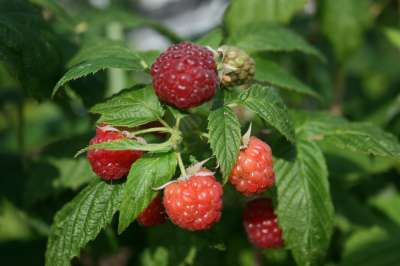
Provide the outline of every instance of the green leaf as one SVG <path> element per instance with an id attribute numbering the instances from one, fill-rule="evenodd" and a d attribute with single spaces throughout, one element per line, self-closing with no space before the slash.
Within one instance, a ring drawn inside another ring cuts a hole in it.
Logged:
<path id="1" fill-rule="evenodd" d="M 364 31 L 370 23 L 371 17 L 369 5 L 369 0 L 363 0 L 354 1 L 344 0 L 325 0 L 322 5 L 322 30 L 327 36 L 333 45 L 337 56 L 340 60 L 344 60 L 360 46 L 362 42 L 363 36 L 362 37 Z"/>
<path id="2" fill-rule="evenodd" d="M 157 194 L 153 189 L 162 185 L 169 181 L 174 176 L 177 162 L 175 152 L 169 152 L 171 153 L 147 155 L 142 157 L 133 164 L 127 178 L 126 186 L 121 205 L 119 210 L 120 210 L 118 231 L 120 235 L 138 215 L 147 207 Z"/>
<path id="3" fill-rule="evenodd" d="M 141 256 L 141 265 L 144 266 L 168 266 L 168 260 L 169 256 L 168 251 L 166 248 L 160 246 L 156 248 L 153 252 L 148 248 L 145 250 Z"/>
<path id="4" fill-rule="evenodd" d="M 356 266 L 360 265 L 365 266 L 388 266 L 397 265 L 400 260 L 400 254 L 398 251 L 400 244 L 400 231 L 398 230 L 388 233 L 383 229 L 375 226 L 370 228 L 356 231 L 346 242 L 344 255 L 342 261 L 339 265 L 342 266 Z"/>
<path id="5" fill-rule="evenodd" d="M 325 60 L 324 56 L 315 48 L 309 44 L 300 36 L 289 29 L 280 26 L 272 25 L 267 26 L 257 25 L 250 25 L 244 29 L 233 33 L 228 37 L 227 43 L 240 47 L 250 53 L 267 51 L 274 52 L 294 52 L 296 51 L 315 56 L 323 61 Z"/>
<path id="6" fill-rule="evenodd" d="M 400 157 L 400 144 L 396 137 L 369 123 L 351 123 L 343 119 L 327 113 L 306 113 L 302 113 L 303 117 L 302 125 L 299 126 L 299 130 L 310 139 L 329 143 L 339 148 L 373 155 L 392 157 L 399 159 Z"/>
<path id="7" fill-rule="evenodd" d="M 92 9 L 84 14 L 84 18 L 88 25 L 88 31 L 93 31 L 93 33 L 98 34 L 98 32 L 103 30 L 105 27 L 111 23 L 117 23 L 121 25 L 124 29 L 129 30 L 140 27 L 148 27 L 162 35 L 170 40 L 171 42 L 178 43 L 184 40 L 174 32 L 167 27 L 160 23 L 155 20 L 142 16 L 136 13 L 131 9 L 116 5 L 112 5 L 107 8 L 107 12 L 104 12 L 104 10 L 98 9 Z"/>
<path id="8" fill-rule="evenodd" d="M 168 223 L 162 226 L 155 227 L 148 231 L 147 238 L 147 248 L 152 251 L 154 251 L 162 247 L 168 255 L 168 266 L 178 266 L 211 265 L 215 266 L 220 265 L 233 265 L 219 258 L 224 247 L 223 240 L 224 239 L 219 230 L 214 227 L 209 230 L 193 232 L 187 230 L 183 230 L 171 223 Z M 162 265 L 162 261 L 158 262 Z"/>
<path id="9" fill-rule="evenodd" d="M 215 49 L 219 47 L 223 38 L 223 33 L 221 28 L 216 28 L 200 38 L 201 39 L 196 40 L 196 43 L 200 45 L 209 46 Z"/>
<path id="10" fill-rule="evenodd" d="M 75 198 L 64 206 L 55 216 L 48 241 L 46 255 L 46 266 L 67 266 L 71 265 L 70 260 L 75 257 L 79 256 L 81 248 L 85 247 L 88 242 L 96 238 L 102 228 L 109 224 L 113 216 L 118 209 L 122 198 L 122 193 L 124 188 L 123 184 L 110 184 L 100 180 L 96 180 L 79 193 Z"/>
<path id="11" fill-rule="evenodd" d="M 274 88 L 270 86 L 262 86 L 257 84 L 252 86 L 246 91 L 242 92 L 240 96 L 241 100 L 241 104 L 245 106 L 251 110 L 259 115 L 264 121 L 268 123 L 275 128 L 290 141 L 293 142 L 295 141 L 295 136 L 294 127 L 290 117 L 286 106 L 281 98 Z"/>
<path id="12" fill-rule="evenodd" d="M 65 25 L 71 29 L 73 29 L 73 28 L 77 23 L 74 18 L 69 15 L 66 11 L 57 1 L 53 0 L 31 0 L 29 1 L 33 3 L 49 10 L 56 15 L 57 20 L 58 19 Z"/>
<path id="13" fill-rule="evenodd" d="M 389 41 L 398 48 L 400 49 L 400 29 L 392 28 L 385 28 L 384 31 L 384 33 Z"/>
<path id="14" fill-rule="evenodd" d="M 279 223 L 282 228 L 286 245 L 290 248 L 298 265 L 322 265 L 317 263 L 323 258 L 329 245 L 333 227 L 334 212 L 329 190 L 328 175 L 324 157 L 320 149 L 315 143 L 302 140 L 298 140 L 297 145 L 297 155 L 295 161 L 288 161 L 280 159 L 275 162 L 275 168 L 277 179 L 276 183 L 278 196 L 278 217 Z"/>
<path id="15" fill-rule="evenodd" d="M 237 117 L 230 107 L 224 106 L 210 112 L 208 119 L 210 121 L 208 122 L 209 140 L 213 153 L 216 157 L 221 170 L 222 171 L 224 183 L 226 183 L 230 173 L 237 160 L 240 147 L 241 137 L 240 123 Z"/>
<path id="16" fill-rule="evenodd" d="M 256 70 L 255 79 L 259 81 L 265 81 L 269 83 L 278 87 L 299 93 L 319 98 L 319 95 L 312 89 L 307 85 L 290 74 L 284 69 L 272 61 L 266 60 L 258 56 L 254 58 L 256 62 Z"/>
<path id="17" fill-rule="evenodd" d="M 77 159 L 63 158 L 49 158 L 49 162 L 59 169 L 59 174 L 58 178 L 53 181 L 53 186 L 59 189 L 64 188 L 62 189 L 69 188 L 75 190 L 82 186 L 82 185 L 93 179 L 94 175 L 88 162 L 86 158 Z"/>
<path id="18" fill-rule="evenodd" d="M 400 115 L 400 94 L 398 94 L 398 95 L 394 97 L 385 104 L 370 115 L 367 119 L 367 121 L 380 126 L 384 127 L 390 123 L 399 113 Z"/>
<path id="19" fill-rule="evenodd" d="M 317 142 L 320 146 L 324 153 L 327 158 L 328 164 L 329 169 L 332 176 L 345 176 L 352 175 L 353 182 L 357 182 L 355 176 L 361 176 L 365 177 L 368 175 L 380 174 L 389 170 L 399 163 L 396 159 L 389 157 L 372 157 L 367 154 L 361 154 L 360 152 L 356 152 L 339 148 L 333 144 L 322 142 Z"/>
<path id="20" fill-rule="evenodd" d="M 164 111 L 160 103 L 151 86 L 138 86 L 130 90 L 126 90 L 104 102 L 96 105 L 89 110 L 93 113 L 101 114 L 99 122 L 103 122 L 111 125 L 133 127 L 145 124 L 149 122 L 154 121 L 163 116 Z"/>
<path id="21" fill-rule="evenodd" d="M 378 194 L 370 199 L 369 202 L 382 213 L 384 214 L 394 222 L 398 225 L 400 225 L 400 213 L 398 210 L 398 206 L 400 206 L 400 194 L 396 189 L 395 187 L 389 186 Z"/>
<path id="22" fill-rule="evenodd" d="M 118 150 L 136 150 L 152 152 L 167 152 L 172 149 L 172 145 L 168 141 L 163 143 L 151 144 L 146 144 L 140 143 L 134 140 L 125 138 L 127 139 L 121 139 L 113 141 L 109 141 L 95 144 L 89 146 L 78 151 L 74 157 L 76 157 L 85 152 L 92 149 Z"/>
<path id="23" fill-rule="evenodd" d="M 61 49 L 57 36 L 43 19 L 42 15 L 39 10 L 27 1 L 21 0 L 8 1 L 4 0 L 0 0 L 0 62 L 5 63 L 7 68 L 28 95 L 41 99 L 45 98 L 50 96 L 52 88 L 59 77 L 59 73 L 61 69 L 61 59 L 59 49 Z"/>
<path id="24" fill-rule="evenodd" d="M 95 44 L 91 43 L 91 45 L 84 47 L 69 63 L 70 68 L 58 82 L 52 91 L 54 96 L 61 87 L 70 81 L 75 80 L 108 68 L 118 68 L 127 70 L 144 71 L 144 67 L 142 63 L 142 60 L 139 55 L 117 42 L 97 40 Z"/>
<path id="25" fill-rule="evenodd" d="M 334 202 L 337 226 L 342 230 L 346 232 L 351 230 L 356 227 L 366 227 L 374 224 L 379 223 L 379 218 L 369 205 L 362 201 L 358 199 L 355 193 L 349 193 L 349 188 L 344 186 L 341 182 L 337 182 L 331 187 L 333 202 Z M 333 176 L 331 172 L 330 171 L 330 175 Z"/>
<path id="26" fill-rule="evenodd" d="M 159 56 L 161 52 L 157 50 L 151 50 L 147 51 L 142 51 L 137 54 L 142 58 L 143 62 L 142 63 L 145 68 L 146 69 L 150 69 L 153 63 Z"/>
<path id="27" fill-rule="evenodd" d="M 84 184 L 86 184 L 96 178 L 86 158 L 82 158 L 76 159 L 68 158 L 46 157 L 33 164 L 30 169 L 31 174 L 30 178 L 25 181 L 24 198 L 28 204 L 33 204 L 50 196 L 55 195 L 66 189 L 76 190 Z M 36 185 L 40 183 L 40 187 Z"/>
<path id="28" fill-rule="evenodd" d="M 271 23 L 282 22 L 287 23 L 297 11 L 301 10 L 305 6 L 306 0 L 265 0 L 261 1 L 257 0 L 233 0 L 225 13 L 224 21 L 230 32 L 233 32 L 248 26 L 248 24 L 257 22 L 264 23 Z"/>

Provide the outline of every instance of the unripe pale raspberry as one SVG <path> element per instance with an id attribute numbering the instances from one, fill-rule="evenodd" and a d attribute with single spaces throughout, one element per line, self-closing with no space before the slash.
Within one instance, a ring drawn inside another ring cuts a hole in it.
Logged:
<path id="1" fill-rule="evenodd" d="M 255 246 L 259 248 L 279 248 L 283 246 L 282 232 L 277 222 L 277 218 L 274 213 L 271 200 L 266 198 L 258 198 L 247 203 L 246 207 L 243 214 L 243 219 L 244 225 L 249 241 Z"/>
<path id="2" fill-rule="evenodd" d="M 221 184 L 217 182 L 212 172 L 204 168 L 198 172 L 187 180 L 181 180 L 168 185 L 165 189 L 163 202 L 168 216 L 172 222 L 180 227 L 190 230 L 204 230 L 209 228 L 220 219 L 222 206 L 222 198 L 223 190 Z"/>
<path id="3" fill-rule="evenodd" d="M 123 177 L 128 173 L 133 162 L 137 160 L 143 153 L 142 151 L 128 150 L 111 150 L 97 149 L 93 149 L 88 151 L 87 156 L 93 171 L 100 177 L 104 180 L 114 180 L 119 179 Z M 126 138 L 121 132 L 115 131 L 104 130 L 101 128 L 96 128 L 96 136 L 90 140 L 90 145 L 105 142 Z"/>
<path id="4" fill-rule="evenodd" d="M 226 87 L 242 85 L 250 83 L 253 79 L 255 74 L 255 62 L 247 53 L 240 49 L 236 47 L 224 45 L 217 50 L 222 54 L 222 70 L 221 68 L 222 74 L 220 80 L 221 84 Z"/>
<path id="5" fill-rule="evenodd" d="M 165 209 L 162 203 L 162 199 L 159 193 L 151 202 L 145 210 L 138 216 L 137 221 L 141 224 L 147 227 L 154 226 L 164 223 L 166 220 L 166 216 Z"/>
<path id="6" fill-rule="evenodd" d="M 151 68 L 151 74 L 155 91 L 159 98 L 163 101 L 182 109 L 190 108 L 200 105 L 214 96 L 216 92 L 218 84 L 217 68 L 214 58 L 213 53 L 204 47 L 190 43 L 184 42 L 170 47 L 157 58 Z"/>
<path id="7" fill-rule="evenodd" d="M 247 148 L 240 151 L 237 162 L 233 168 L 229 177 L 229 181 L 236 189 L 238 191 L 247 196 L 262 192 L 273 186 L 275 180 L 275 176 L 273 168 L 272 153 L 271 149 L 268 144 L 255 137 L 251 137 Z"/>

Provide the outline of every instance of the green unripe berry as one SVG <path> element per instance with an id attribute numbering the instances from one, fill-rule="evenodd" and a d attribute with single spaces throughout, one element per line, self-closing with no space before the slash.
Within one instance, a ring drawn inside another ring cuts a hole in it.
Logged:
<path id="1" fill-rule="evenodd" d="M 233 86 L 244 85 L 249 83 L 253 80 L 255 72 L 255 62 L 247 53 L 240 49 L 236 47 L 224 45 L 217 50 L 218 54 L 222 57 L 221 62 L 219 68 L 219 72 L 220 82 L 222 86 L 227 87 Z"/>

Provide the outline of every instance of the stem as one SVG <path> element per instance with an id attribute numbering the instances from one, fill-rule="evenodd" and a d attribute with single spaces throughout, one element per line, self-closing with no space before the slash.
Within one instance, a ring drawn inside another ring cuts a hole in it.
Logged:
<path id="1" fill-rule="evenodd" d="M 180 152 L 178 152 L 177 155 L 178 164 L 180 169 L 181 175 L 182 176 L 187 176 L 187 175 L 182 159 Z"/>
<path id="2" fill-rule="evenodd" d="M 205 137 L 203 138 L 209 139 L 209 134 L 207 133 L 201 132 L 200 137 Z"/>
<path id="3" fill-rule="evenodd" d="M 110 243 L 112 250 L 114 251 L 118 250 L 118 243 L 117 239 L 113 230 L 110 226 L 108 226 L 105 228 L 105 232 L 106 236 Z"/>
<path id="4" fill-rule="evenodd" d="M 153 128 L 145 129 L 133 132 L 134 135 L 138 135 L 154 132 L 166 132 L 171 133 L 172 130 L 168 128 L 162 127 L 157 127 Z"/>
<path id="5" fill-rule="evenodd" d="M 226 105 L 231 108 L 235 108 L 235 107 L 239 106 L 239 104 L 235 102 L 233 102 Z"/>
<path id="6" fill-rule="evenodd" d="M 400 0 L 397 1 L 398 3 L 397 7 L 398 5 L 398 12 L 396 12 L 400 15 Z M 400 16 L 399 17 L 398 15 L 398 23 L 400 23 Z"/>
<path id="7" fill-rule="evenodd" d="M 107 96 L 110 96 L 118 92 L 122 89 L 126 87 L 126 78 L 125 71 L 121 69 L 108 69 L 108 81 Z M 110 22 L 106 27 L 106 36 L 112 40 L 120 41 L 124 39 L 123 28 L 120 22 Z"/>
<path id="8" fill-rule="evenodd" d="M 342 66 L 338 66 L 336 70 L 335 77 L 333 85 L 333 100 L 331 106 L 330 111 L 335 114 L 341 114 L 342 112 L 342 101 L 345 90 L 345 77 L 344 72 Z"/>
<path id="9" fill-rule="evenodd" d="M 177 34 L 160 24 L 156 22 L 148 21 L 147 24 L 149 26 L 153 29 L 166 37 L 171 41 L 174 43 L 177 43 L 182 42 L 182 38 L 177 35 Z"/>
<path id="10" fill-rule="evenodd" d="M 158 121 L 165 127 L 170 129 L 171 128 L 166 121 L 161 118 L 158 118 Z"/>
<path id="11" fill-rule="evenodd" d="M 262 255 L 260 251 L 261 250 L 256 249 L 254 255 L 254 262 L 256 266 L 262 266 Z"/>
<path id="12" fill-rule="evenodd" d="M 24 136 L 25 122 L 24 109 L 24 105 L 23 101 L 19 103 L 18 102 L 17 111 L 17 140 L 19 152 L 22 159 L 23 159 L 25 151 L 25 143 Z"/>
<path id="13" fill-rule="evenodd" d="M 182 117 L 177 117 L 175 127 L 174 126 L 175 130 L 179 130 L 180 124 Z"/>
<path id="14" fill-rule="evenodd" d="M 30 216 L 26 218 L 30 226 L 34 229 L 41 235 L 47 237 L 50 235 L 50 226 L 44 222 L 34 217 Z"/>

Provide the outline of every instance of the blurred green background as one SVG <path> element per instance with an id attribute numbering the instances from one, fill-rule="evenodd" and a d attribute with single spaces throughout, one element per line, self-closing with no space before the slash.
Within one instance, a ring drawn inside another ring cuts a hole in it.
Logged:
<path id="1" fill-rule="evenodd" d="M 95 177 L 84 158 L 72 159 L 75 152 L 86 145 L 94 132 L 95 117 L 88 114 L 88 108 L 121 89 L 149 78 L 113 68 L 72 82 L 51 100 L 51 91 L 68 67 L 69 61 L 82 48 L 96 43 L 100 46 L 110 40 L 121 42 L 127 47 L 140 53 L 151 61 L 158 52 L 172 43 L 184 39 L 195 40 L 226 23 L 239 28 L 251 23 L 278 23 L 289 27 L 319 49 L 326 58 L 326 63 L 321 63 L 313 57 L 298 54 L 268 53 L 269 58 L 323 97 L 318 101 L 287 93 L 284 97 L 290 107 L 312 110 L 324 109 L 341 114 L 352 121 L 370 121 L 399 137 L 400 133 L 400 0 L 323 0 L 317 1 L 295 0 L 233 1 L 229 12 L 222 18 L 230 1 L 218 0 L 116 0 L 14 1 L 0 0 L 0 253 L 0 265 L 42 265 L 47 237 L 54 213 L 90 180 Z M 325 265 L 400 265 L 400 163 L 389 159 L 375 158 L 345 152 L 326 146 L 324 150 L 327 156 L 332 191 L 336 212 L 335 231 Z M 168 224 L 150 230 L 134 225 L 121 237 L 117 238 L 111 225 L 90 245 L 74 263 L 81 265 L 293 265 L 293 261 L 285 250 L 256 252 L 248 243 L 241 227 L 241 219 L 236 202 L 245 202 L 228 188 L 222 223 L 210 232 L 202 234 L 186 234 Z M 258 66 L 263 67 L 262 60 L 255 56 Z M 218 37 L 207 35 L 211 41 Z"/>

